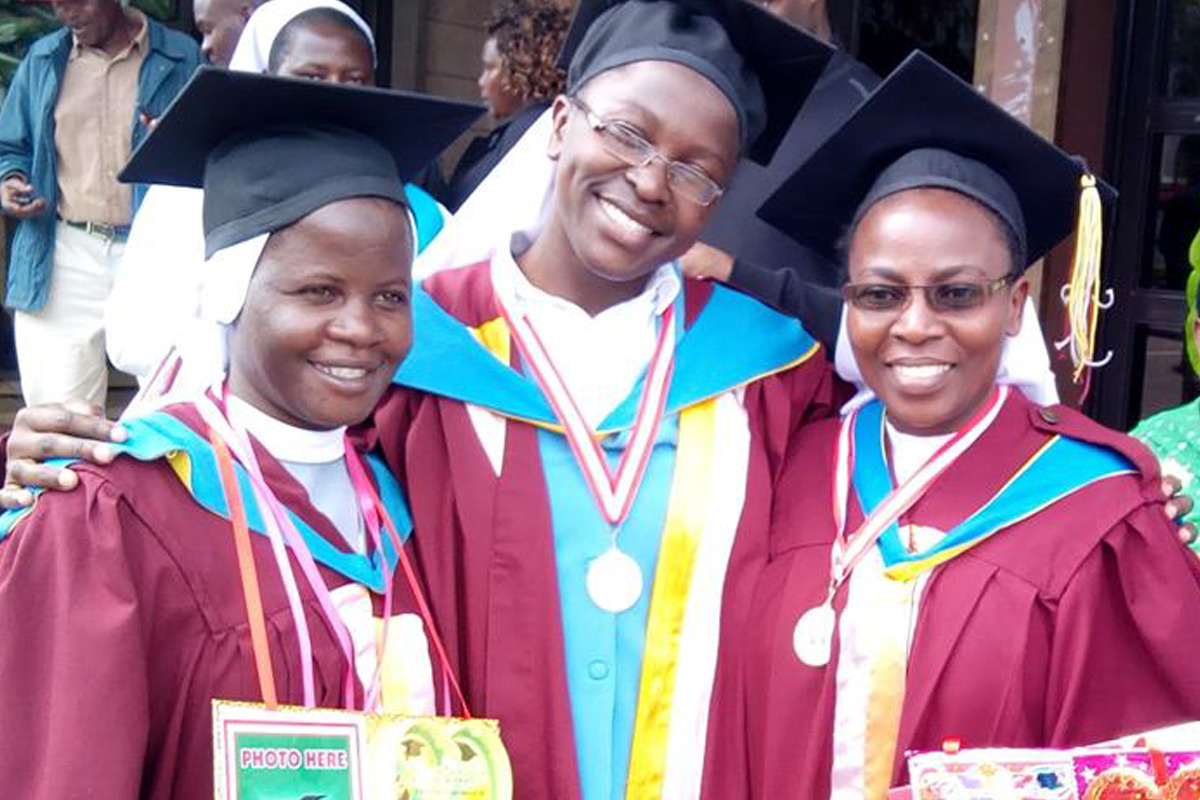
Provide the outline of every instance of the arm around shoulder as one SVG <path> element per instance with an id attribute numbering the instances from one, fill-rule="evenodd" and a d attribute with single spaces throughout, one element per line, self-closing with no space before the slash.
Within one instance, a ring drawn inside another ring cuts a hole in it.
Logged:
<path id="1" fill-rule="evenodd" d="M 841 315 L 842 302 L 837 290 L 805 281 L 797 271 L 790 269 L 770 269 L 738 258 L 733 263 L 728 280 L 728 285 L 765 303 L 801 321 L 807 331 L 831 350 L 836 344 Z"/>

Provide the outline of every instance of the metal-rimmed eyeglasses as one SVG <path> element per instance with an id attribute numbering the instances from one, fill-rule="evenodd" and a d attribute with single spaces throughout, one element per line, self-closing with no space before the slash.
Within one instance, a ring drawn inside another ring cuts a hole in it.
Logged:
<path id="1" fill-rule="evenodd" d="M 723 194 L 724 189 L 701 168 L 695 165 L 669 159 L 663 155 L 639 132 L 630 124 L 619 120 L 600 117 L 576 96 L 570 96 L 568 100 L 584 114 L 589 126 L 599 137 L 606 151 L 630 166 L 642 168 L 657 161 L 666 165 L 668 184 L 673 191 L 702 206 L 708 206 Z"/>
<path id="2" fill-rule="evenodd" d="M 852 283 L 843 285 L 842 294 L 845 301 L 860 311 L 875 313 L 900 313 L 909 307 L 914 291 L 921 290 L 929 308 L 937 313 L 951 313 L 972 311 L 981 307 L 998 291 L 1014 282 L 1017 276 L 1009 275 L 990 281 L 976 281 L 962 280 L 923 285 L 883 283 Z"/>

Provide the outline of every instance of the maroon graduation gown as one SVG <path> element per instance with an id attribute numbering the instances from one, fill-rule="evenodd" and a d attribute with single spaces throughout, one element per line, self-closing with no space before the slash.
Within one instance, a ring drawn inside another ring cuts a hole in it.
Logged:
<path id="1" fill-rule="evenodd" d="M 535 426 L 508 418 L 501 474 L 497 478 L 475 433 L 463 402 L 408 389 L 396 389 L 382 402 L 375 416 L 376 431 L 390 466 L 406 488 L 414 523 L 414 551 L 428 583 L 433 612 L 459 674 L 472 714 L 497 719 L 513 765 L 516 796 L 524 800 L 574 800 L 580 796 L 567 681 L 551 517 Z M 736 626 L 748 603 L 751 576 L 765 563 L 767 525 L 777 476 L 789 441 L 804 422 L 831 414 L 846 394 L 820 353 L 799 365 L 748 384 L 744 396 L 752 440 L 746 496 L 727 572 L 722 602 L 722 629 Z M 432 277 L 424 286 L 443 308 L 471 328 L 497 316 L 488 270 L 473 268 Z M 686 280 L 687 326 L 706 302 L 708 286 Z"/>
<path id="2" fill-rule="evenodd" d="M 261 701 L 230 522 L 200 507 L 164 460 L 145 462 L 122 456 L 107 467 L 75 464 L 81 484 L 71 492 L 47 492 L 0 548 L 0 797 L 46 800 L 63 798 L 209 800 L 213 797 L 211 700 Z M 251 533 L 278 694 L 281 703 L 304 704 L 303 690 L 294 621 L 267 537 Z M 315 597 L 302 577 L 297 577 L 313 646 L 316 699 L 320 706 L 342 707 L 346 661 Z M 259 448 L 260 465 L 277 496 L 331 543 L 345 550 L 344 541 L 286 470 Z M 204 430 L 193 409 L 180 406 L 171 410 L 196 430 Z M 345 576 L 319 566 L 326 585 L 332 589 L 347 583 Z M 400 598 L 402 578 L 397 584 L 398 606 L 411 608 L 411 599 Z"/>
<path id="3" fill-rule="evenodd" d="M 983 503 L 1052 435 L 1061 434 L 1115 448 L 1136 464 L 1141 474 L 1109 478 L 1080 490 L 1028 519 L 1003 530 L 934 570 L 923 594 L 910 653 L 892 785 L 905 783 L 905 751 L 939 749 L 946 738 L 959 737 L 964 746 L 1066 746 L 1093 743 L 1121 734 L 1200 717 L 1200 624 L 1200 565 L 1162 514 L 1157 463 L 1141 445 L 1062 406 L 1040 410 L 1015 391 L 991 428 L 900 521 L 948 530 Z M 824 599 L 833 531 L 829 494 L 838 422 L 829 420 L 809 426 L 797 439 L 780 482 L 772 524 L 770 560 L 754 592 L 750 626 L 722 642 L 722 675 L 710 722 L 710 739 L 724 743 L 708 752 L 706 798 L 828 797 L 830 789 L 837 652 L 823 670 L 803 665 L 792 651 L 792 631 L 798 616 Z M 849 528 L 861 523 L 862 513 L 852 501 Z M 838 610 L 845 606 L 845 584 L 834 601 Z"/>

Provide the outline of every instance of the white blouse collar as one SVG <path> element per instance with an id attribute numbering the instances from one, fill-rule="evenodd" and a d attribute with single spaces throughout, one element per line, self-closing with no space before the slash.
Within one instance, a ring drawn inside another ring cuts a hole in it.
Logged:
<path id="1" fill-rule="evenodd" d="M 572 302 L 548 293 L 531 283 L 517 263 L 514 256 L 524 252 L 533 240 L 531 232 L 519 231 L 508 236 L 502 246 L 496 248 L 492 260 L 493 285 L 501 302 L 512 308 L 526 308 L 531 305 L 574 309 L 586 313 Z M 659 266 L 651 275 L 643 291 L 636 296 L 602 312 L 608 314 L 615 311 L 620 316 L 642 308 L 652 318 L 661 315 L 677 298 L 682 288 L 682 281 L 675 261 Z"/>
<path id="2" fill-rule="evenodd" d="M 231 421 L 237 423 L 256 438 L 274 458 L 286 462 L 306 464 L 321 464 L 340 460 L 345 454 L 345 426 L 329 430 L 315 430 L 300 428 L 278 420 L 232 394 L 227 394 L 227 412 Z"/>

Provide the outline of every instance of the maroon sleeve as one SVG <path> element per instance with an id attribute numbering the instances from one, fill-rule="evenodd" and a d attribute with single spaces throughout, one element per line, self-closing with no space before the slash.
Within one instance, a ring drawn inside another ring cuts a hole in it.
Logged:
<path id="1" fill-rule="evenodd" d="M 789 450 L 792 446 L 799 430 L 809 423 L 837 416 L 842 405 L 854 395 L 854 388 L 837 376 L 826 350 L 822 348 L 793 370 L 791 382 L 790 401 L 795 412 L 791 419 L 787 443 Z"/>
<path id="2" fill-rule="evenodd" d="M 1143 505 L 1117 524 L 1081 564 L 1057 602 L 1045 712 L 1045 735 L 1048 746 L 1096 742 L 1173 723 L 1200 718 L 1200 670 L 1195 659 L 1200 651 L 1200 565 L 1195 554 L 1182 545 L 1157 505 Z"/>
<path id="3" fill-rule="evenodd" d="M 162 589 L 161 582 L 145 581 L 134 571 L 147 553 L 129 552 L 126 544 L 140 523 L 107 485 L 85 481 L 74 491 L 41 498 L 37 507 L 0 546 L 0 716 L 4 730 L 0 756 L 0 784 L 6 797 L 50 799 L 76 797 L 132 798 L 140 796 L 149 727 L 149 642 L 144 593 Z"/>
<path id="4" fill-rule="evenodd" d="M 808 423 L 837 416 L 842 405 L 846 403 L 854 394 L 854 387 L 838 377 L 823 348 L 820 357 L 820 371 L 816 381 L 809 393 L 804 415 L 798 422 L 798 426 Z"/>
<path id="5" fill-rule="evenodd" d="M 837 377 L 823 350 L 819 349 L 796 366 L 750 384 L 746 391 L 746 406 L 757 420 L 756 425 L 768 458 L 772 480 L 777 478 L 800 430 L 809 423 L 835 416 L 841 406 L 851 395 L 851 388 Z"/>
<path id="6" fill-rule="evenodd" d="M 380 400 L 371 418 L 355 430 L 365 449 L 378 449 L 382 454 L 388 467 L 401 483 L 406 486 L 405 473 L 408 432 L 419 393 L 408 388 L 392 385 Z"/>

